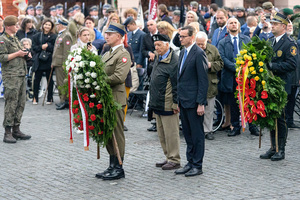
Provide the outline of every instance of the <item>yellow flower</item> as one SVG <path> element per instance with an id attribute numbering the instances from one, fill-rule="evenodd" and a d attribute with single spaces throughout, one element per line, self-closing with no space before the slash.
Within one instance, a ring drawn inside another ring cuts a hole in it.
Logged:
<path id="1" fill-rule="evenodd" d="M 253 62 L 249 61 L 248 64 L 248 66 L 252 66 L 253 64 Z"/>
<path id="2" fill-rule="evenodd" d="M 255 68 L 254 67 L 250 67 L 250 72 L 254 71 Z"/>
<path id="3" fill-rule="evenodd" d="M 250 56 L 248 56 L 248 60 L 251 61 L 252 59 L 252 57 Z"/>
<path id="4" fill-rule="evenodd" d="M 251 74 L 256 74 L 256 71 L 252 71 L 254 72 L 251 72 Z"/>
<path id="5" fill-rule="evenodd" d="M 236 68 L 236 72 L 239 72 L 240 68 Z"/>
<path id="6" fill-rule="evenodd" d="M 243 58 L 245 59 L 243 60 L 248 60 L 248 55 L 245 54 Z"/>
<path id="7" fill-rule="evenodd" d="M 257 75 L 254 79 L 257 81 L 260 79 Z"/>
<path id="8" fill-rule="evenodd" d="M 237 60 L 236 63 L 238 66 L 240 64 L 240 60 Z"/>
<path id="9" fill-rule="evenodd" d="M 263 80 L 262 83 L 263 87 L 264 85 L 265 87 L 266 81 Z"/>
<path id="10" fill-rule="evenodd" d="M 252 57 L 256 57 L 256 54 L 254 53 L 253 52 Z"/>
<path id="11" fill-rule="evenodd" d="M 255 57 L 253 57 L 253 60 L 257 60 L 257 58 Z"/>
<path id="12" fill-rule="evenodd" d="M 261 60 L 259 63 L 259 66 L 263 66 L 264 64 Z"/>
<path id="13" fill-rule="evenodd" d="M 260 67 L 259 72 L 263 72 L 264 70 L 265 69 L 261 68 Z"/>
<path id="14" fill-rule="evenodd" d="M 242 61 L 241 59 L 240 64 L 243 65 L 244 63 L 243 59 Z"/>

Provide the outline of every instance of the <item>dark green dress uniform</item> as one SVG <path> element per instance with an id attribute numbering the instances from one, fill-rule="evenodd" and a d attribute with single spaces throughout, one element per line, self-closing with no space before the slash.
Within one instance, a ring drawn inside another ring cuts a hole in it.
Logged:
<path id="1" fill-rule="evenodd" d="M 297 66 L 298 48 L 296 42 L 290 37 L 285 33 L 277 42 L 275 37 L 271 38 L 270 37 L 270 41 L 273 45 L 273 50 L 275 54 L 268 66 L 268 68 L 272 71 L 274 75 L 280 77 L 285 83 L 285 89 L 288 94 L 292 93 L 291 92 L 292 83 L 293 78 L 292 77 L 295 72 Z M 284 112 L 283 112 L 281 117 L 278 120 L 278 136 L 279 152 L 275 154 L 275 130 L 271 131 L 270 135 L 271 139 L 271 149 L 259 157 L 263 159 L 267 159 L 271 158 L 272 161 L 280 160 L 285 158 L 285 149 L 286 141 L 288 133 L 288 129 L 286 123 Z M 287 25 L 288 23 L 287 17 L 280 13 L 276 13 L 274 17 L 271 21 L 272 22 L 282 23 Z"/>

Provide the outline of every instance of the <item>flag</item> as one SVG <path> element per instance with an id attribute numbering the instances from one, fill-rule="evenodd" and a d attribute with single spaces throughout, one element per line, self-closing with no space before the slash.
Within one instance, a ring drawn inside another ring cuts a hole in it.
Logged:
<path id="1" fill-rule="evenodd" d="M 148 20 L 157 20 L 157 10 L 158 0 L 150 0 L 149 3 L 149 11 Z"/>
<path id="2" fill-rule="evenodd" d="M 183 27 L 184 25 L 184 20 L 185 22 L 184 16 L 185 12 L 184 1 L 182 0 L 181 1 L 180 16 L 180 27 Z"/>
<path id="3" fill-rule="evenodd" d="M 0 0 L 0 14 L 2 17 L 3 13 L 2 0 Z"/>
<path id="4" fill-rule="evenodd" d="M 139 25 L 140 24 L 142 29 L 144 29 L 144 20 L 143 11 L 141 3 L 141 1 L 139 1 L 139 6 L 138 10 L 137 21 L 139 21 Z"/>
<path id="5" fill-rule="evenodd" d="M 28 0 L 14 0 L 12 4 L 14 5 L 12 6 L 14 6 L 19 10 L 25 12 L 27 8 L 28 4 Z"/>

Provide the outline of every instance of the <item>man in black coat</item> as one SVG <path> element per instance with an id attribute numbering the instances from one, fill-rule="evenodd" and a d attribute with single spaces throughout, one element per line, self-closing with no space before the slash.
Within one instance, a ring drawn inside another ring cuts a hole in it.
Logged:
<path id="1" fill-rule="evenodd" d="M 292 93 L 291 92 L 292 80 L 292 74 L 294 73 L 297 66 L 298 48 L 297 43 L 291 38 L 286 34 L 287 25 L 289 20 L 285 15 L 278 13 L 277 12 L 271 21 L 272 27 L 272 33 L 274 34 L 274 38 L 270 39 L 273 45 L 273 49 L 275 53 L 275 55 L 272 59 L 271 63 L 268 64 L 268 69 L 272 71 L 274 75 L 279 77 L 285 81 L 285 89 L 288 94 Z M 264 154 L 260 155 L 260 159 L 271 159 L 272 161 L 276 161 L 281 160 L 285 158 L 285 148 L 288 131 L 286 124 L 285 116 L 284 111 L 279 119 L 278 117 L 278 138 L 279 150 L 280 151 L 276 152 L 275 139 L 275 132 L 274 130 L 270 132 L 271 142 L 271 148 Z"/>
<path id="2" fill-rule="evenodd" d="M 180 38 L 181 44 L 185 47 L 180 53 L 178 65 L 178 82 L 177 84 L 179 111 L 180 109 L 183 132 L 187 145 L 186 155 L 188 163 L 182 168 L 175 171 L 176 174 L 185 174 L 186 177 L 198 175 L 202 174 L 202 166 L 204 154 L 204 141 L 205 139 L 203 123 L 205 110 L 205 106 L 207 102 L 208 79 L 207 75 L 208 63 L 207 58 L 203 50 L 194 43 L 195 39 L 194 28 L 190 26 L 186 26 L 181 29 L 180 34 Z"/>

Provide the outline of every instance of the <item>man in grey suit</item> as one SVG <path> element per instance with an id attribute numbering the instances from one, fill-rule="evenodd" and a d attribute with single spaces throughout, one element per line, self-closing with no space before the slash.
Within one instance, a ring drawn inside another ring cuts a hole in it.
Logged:
<path id="1" fill-rule="evenodd" d="M 180 34 L 180 39 L 181 43 L 185 48 L 181 51 L 178 64 L 178 81 L 177 85 L 179 110 L 181 114 L 181 119 L 183 132 L 187 145 L 186 155 L 188 163 L 182 168 L 175 171 L 176 174 L 185 174 L 186 177 L 198 175 L 202 174 L 202 167 L 204 152 L 204 142 L 205 138 L 203 124 L 205 109 L 207 102 L 208 79 L 207 75 L 208 63 L 207 58 L 203 50 L 195 44 L 195 32 L 194 28 L 190 26 L 186 26 L 181 29 Z"/>

